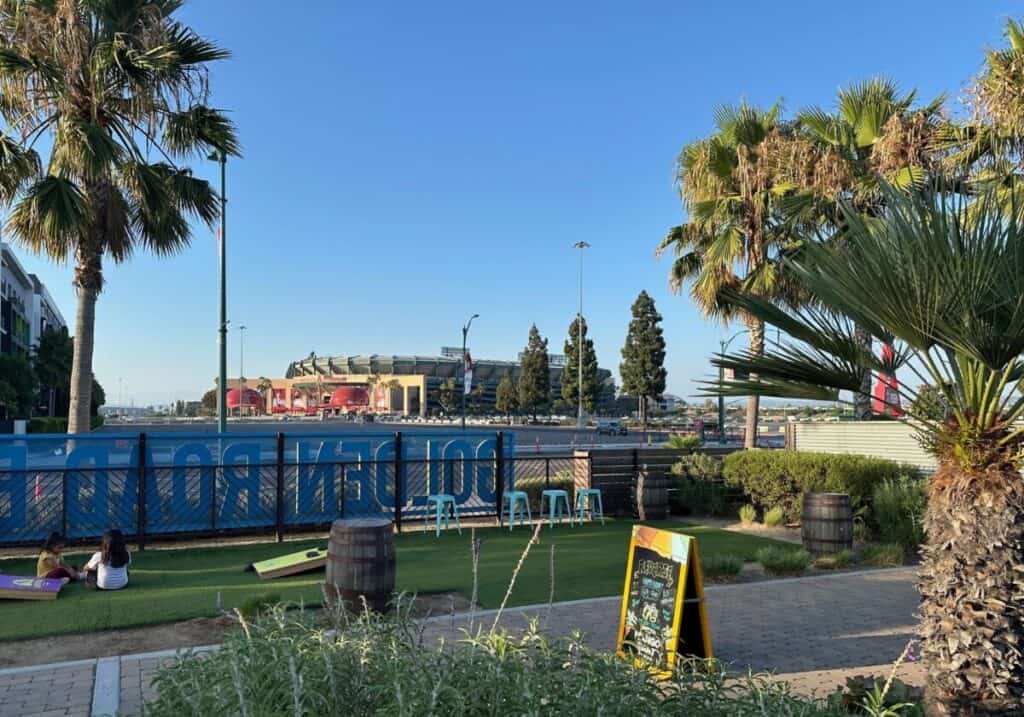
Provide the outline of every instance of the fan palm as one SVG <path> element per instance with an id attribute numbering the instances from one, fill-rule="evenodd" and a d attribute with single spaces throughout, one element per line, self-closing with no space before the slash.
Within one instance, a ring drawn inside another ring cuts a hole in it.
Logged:
<path id="1" fill-rule="evenodd" d="M 677 161 L 677 180 L 689 222 L 671 229 L 658 247 L 658 255 L 671 249 L 675 256 L 670 272 L 670 286 L 677 292 L 689 280 L 691 296 L 704 315 L 728 321 L 741 318 L 748 327 L 750 352 L 760 354 L 764 346 L 764 324 L 755 316 L 747 315 L 725 299 L 724 289 L 743 287 L 761 296 L 779 300 L 790 294 L 792 287 L 779 272 L 776 260 L 790 245 L 789 237 L 774 220 L 779 195 L 766 148 L 767 140 L 780 130 L 777 105 L 765 110 L 743 104 L 737 107 L 725 106 L 716 110 L 714 134 L 685 146 Z M 756 445 L 759 398 L 748 396 L 745 439 L 747 447 Z"/>
<path id="2" fill-rule="evenodd" d="M 946 715 L 1008 714 L 1024 708 L 1024 651 L 1019 641 L 1024 628 L 1024 585 L 1019 572 L 1024 560 L 1024 485 L 1020 473 L 1024 438 L 1024 274 L 1024 221 L 1019 210 L 1006 214 L 999 198 L 989 193 L 970 203 L 964 196 L 930 188 L 911 194 L 884 187 L 884 209 L 873 223 L 849 203 L 842 206 L 851 241 L 807 246 L 801 258 L 788 260 L 789 268 L 819 301 L 789 312 L 749 292 L 731 291 L 728 299 L 747 313 L 780 328 L 790 338 L 761 356 L 750 352 L 716 358 L 715 365 L 751 373 L 752 378 L 716 384 L 713 394 L 833 399 L 839 391 L 861 392 L 861 367 L 870 366 L 875 373 L 890 373 L 901 365 L 941 392 L 949 417 L 918 411 L 915 393 L 903 387 L 904 404 L 939 462 L 931 481 L 920 583 L 922 653 L 927 670 L 930 696 Z M 896 348 L 890 361 L 878 359 L 856 339 L 854 322 Z"/>
<path id="3" fill-rule="evenodd" d="M 842 200 L 868 218 L 879 215 L 884 199 L 880 182 L 887 181 L 904 188 L 919 186 L 932 171 L 933 160 L 930 149 L 943 99 L 939 98 L 922 108 L 912 109 L 916 92 L 902 93 L 894 82 L 883 78 L 873 78 L 839 90 L 836 112 L 830 113 L 818 107 L 807 108 L 796 115 L 799 130 L 775 145 L 773 153 L 777 174 L 795 190 L 780 202 L 781 209 L 795 225 L 816 234 L 823 233 L 840 242 L 846 233 L 839 204 Z M 870 371 L 864 370 L 861 390 L 854 397 L 854 415 L 861 420 L 871 418 Z M 858 335 L 867 349 L 871 348 L 870 334 L 861 328 Z"/>
<path id="4" fill-rule="evenodd" d="M 8 130 L 0 138 L 0 200 L 11 206 L 7 229 L 19 244 L 59 262 L 74 261 L 74 284 L 78 297 L 74 338 L 75 346 L 70 389 L 69 433 L 88 431 L 96 300 L 104 285 L 103 261 L 124 262 L 139 248 L 167 256 L 183 250 L 191 240 L 190 217 L 211 224 L 218 216 L 217 197 L 208 185 L 175 161 L 211 151 L 238 153 L 233 125 L 219 112 L 208 107 L 207 64 L 228 54 L 173 18 L 184 0 L 0 0 L 0 109 Z M 34 145 L 48 135 L 49 157 L 44 163 Z"/>

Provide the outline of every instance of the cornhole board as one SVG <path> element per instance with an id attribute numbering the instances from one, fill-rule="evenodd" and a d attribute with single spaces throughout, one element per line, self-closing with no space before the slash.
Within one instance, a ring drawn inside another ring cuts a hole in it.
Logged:
<path id="1" fill-rule="evenodd" d="M 690 536 L 643 526 L 634 526 L 628 552 L 627 567 L 616 647 L 618 655 L 631 659 L 637 667 L 646 668 L 659 677 L 666 678 L 672 675 L 679 659 L 685 657 L 714 658 L 704 599 L 702 573 L 695 539 Z"/>
<path id="2" fill-rule="evenodd" d="M 314 548 L 254 563 L 253 567 L 260 579 L 271 579 L 301 573 L 318 569 L 326 565 L 328 552 L 326 548 L 320 549 Z"/>
<path id="3" fill-rule="evenodd" d="M 51 600 L 56 599 L 65 582 L 61 579 L 38 578 L 4 575 L 0 575 L 0 599 L 33 600 Z"/>

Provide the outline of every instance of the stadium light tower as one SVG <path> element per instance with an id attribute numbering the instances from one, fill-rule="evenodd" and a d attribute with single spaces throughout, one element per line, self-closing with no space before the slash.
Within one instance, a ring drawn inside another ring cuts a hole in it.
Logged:
<path id="1" fill-rule="evenodd" d="M 466 349 L 467 341 L 467 336 L 471 325 L 474 319 L 479 317 L 479 314 L 473 314 L 462 328 L 462 364 L 463 380 L 461 406 L 461 430 L 465 431 L 466 419 L 466 392 L 467 388 L 465 383 L 467 363 Z"/>
<path id="2" fill-rule="evenodd" d="M 577 324 L 578 336 L 578 355 L 577 359 L 578 365 L 577 387 L 578 401 L 577 429 L 582 429 L 584 425 L 583 385 L 582 387 L 583 373 L 582 361 L 583 357 L 583 261 L 584 249 L 589 248 L 590 244 L 584 241 L 579 241 L 572 246 L 580 250 L 579 257 L 579 307 Z"/>

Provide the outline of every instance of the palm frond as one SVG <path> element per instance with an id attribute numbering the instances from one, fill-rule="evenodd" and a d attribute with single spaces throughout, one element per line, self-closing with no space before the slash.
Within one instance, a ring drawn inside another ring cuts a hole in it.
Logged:
<path id="1" fill-rule="evenodd" d="M 204 154 L 213 150 L 220 151 L 233 156 L 240 156 L 240 147 L 238 142 L 234 123 L 220 111 L 201 105 L 195 105 L 184 111 L 171 113 L 167 117 L 164 132 L 164 144 L 171 153 L 180 156 L 186 156 L 192 154 Z"/>

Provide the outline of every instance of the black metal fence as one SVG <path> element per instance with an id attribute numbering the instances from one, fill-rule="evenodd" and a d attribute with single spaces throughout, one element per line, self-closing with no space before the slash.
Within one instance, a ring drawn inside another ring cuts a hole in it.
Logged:
<path id="1" fill-rule="evenodd" d="M 460 516 L 499 518 L 503 492 L 513 488 L 527 491 L 536 510 L 541 490 L 551 487 L 568 490 L 572 502 L 576 486 L 589 487 L 591 462 L 589 456 L 504 455 L 500 448 L 487 457 L 404 458 L 400 448 L 391 460 L 286 461 L 283 441 L 279 439 L 275 459 L 205 465 L 146 465 L 145 437 L 134 466 L 18 470 L 0 469 L 0 482 L 17 477 L 16 489 L 0 492 L 0 545 L 25 545 L 38 542 L 54 530 L 75 541 L 95 539 L 112 526 L 119 528 L 143 547 L 147 539 L 242 534 L 275 534 L 280 541 L 285 534 L 325 528 L 338 517 L 379 517 L 392 520 L 398 532 L 430 517 L 427 496 L 439 493 L 453 494 Z"/>

